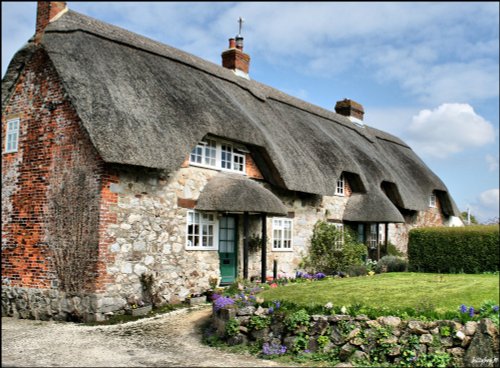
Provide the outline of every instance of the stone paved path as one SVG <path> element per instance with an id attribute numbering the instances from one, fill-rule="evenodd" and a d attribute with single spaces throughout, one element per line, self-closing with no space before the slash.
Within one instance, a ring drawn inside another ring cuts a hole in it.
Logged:
<path id="1" fill-rule="evenodd" d="M 50 322 L 16 319 L 8 317 L 2 317 L 2 367 L 152 367 L 186 366 L 191 367 L 250 367 L 279 366 L 274 362 L 255 358 L 251 356 L 227 353 L 203 345 L 200 340 L 200 328 L 210 315 L 211 309 L 205 307 L 194 309 L 183 309 L 159 316 L 118 325 L 104 326 L 85 326 L 72 323 Z"/>

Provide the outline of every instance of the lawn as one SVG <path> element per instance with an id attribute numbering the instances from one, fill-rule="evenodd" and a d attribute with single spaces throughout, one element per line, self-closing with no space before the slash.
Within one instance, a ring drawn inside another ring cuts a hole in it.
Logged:
<path id="1" fill-rule="evenodd" d="M 265 291 L 260 295 L 267 300 L 275 300 L 288 301 L 300 305 L 308 306 L 314 304 L 324 305 L 329 302 L 336 306 L 348 306 L 358 304 L 374 308 L 402 309 L 407 308 L 429 309 L 439 312 L 456 311 L 461 304 L 478 308 L 484 301 L 494 301 L 498 306 L 499 300 L 499 276 L 482 274 L 441 274 L 419 273 L 385 273 L 372 276 L 366 276 L 337 279 L 331 279 L 300 283 L 292 283 L 285 286 Z"/>

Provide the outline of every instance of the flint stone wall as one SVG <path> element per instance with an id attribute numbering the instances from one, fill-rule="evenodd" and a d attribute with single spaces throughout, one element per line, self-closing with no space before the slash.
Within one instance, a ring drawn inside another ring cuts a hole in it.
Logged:
<path id="1" fill-rule="evenodd" d="M 55 289 L 43 289 L 14 287 L 2 285 L 2 316 L 4 316 L 27 319 L 46 320 L 67 321 L 79 322 L 84 321 L 97 321 L 105 319 L 106 313 L 114 313 L 111 311 L 116 311 L 117 307 L 124 308 L 126 303 L 120 298 L 112 298 L 97 294 L 82 294 L 77 296 L 62 292 Z"/>
<path id="2" fill-rule="evenodd" d="M 450 320 L 440 320 L 427 322 L 402 320 L 398 317 L 387 316 L 371 320 L 365 315 L 352 316 L 346 315 L 311 315 L 308 326 L 299 326 L 293 331 L 287 331 L 283 317 L 278 313 L 270 315 L 268 308 L 256 307 L 235 308 L 231 306 L 212 312 L 212 327 L 218 336 L 226 340 L 229 345 L 237 345 L 259 340 L 267 343 L 286 346 L 287 351 L 291 351 L 298 336 L 309 335 L 308 348 L 312 352 L 321 351 L 325 352 L 339 348 L 339 358 L 347 364 L 370 360 L 370 352 L 374 349 L 380 350 L 382 344 L 386 352 L 385 358 L 387 362 L 396 364 L 402 361 L 403 350 L 410 337 L 419 342 L 414 350 L 418 354 L 431 354 L 439 351 L 448 353 L 452 358 L 452 362 L 455 366 L 478 367 L 499 367 L 499 330 L 490 319 L 483 319 L 478 322 L 469 322 L 463 324 Z M 271 324 L 262 330 L 252 330 L 249 323 L 252 316 L 272 316 Z M 226 323 L 235 318 L 239 323 L 239 333 L 229 338 L 226 334 Z M 329 336 L 329 343 L 322 349 L 317 341 L 319 336 Z M 380 328 L 390 332 L 382 337 L 376 333 Z"/>

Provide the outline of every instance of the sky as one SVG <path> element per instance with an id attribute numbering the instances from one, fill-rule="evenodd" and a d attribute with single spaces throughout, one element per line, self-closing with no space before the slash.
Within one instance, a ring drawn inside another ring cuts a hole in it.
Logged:
<path id="1" fill-rule="evenodd" d="M 221 53 L 228 47 L 228 39 L 238 33 L 238 17 L 243 17 L 244 50 L 251 56 L 250 78 L 326 109 L 333 110 L 336 102 L 345 98 L 353 99 L 364 106 L 366 124 L 391 133 L 404 140 L 443 181 L 461 211 L 469 210 L 482 223 L 499 217 L 499 2 L 100 2 L 68 2 L 68 7 L 73 10 L 167 44 L 220 65 Z M 2 77 L 14 53 L 35 33 L 36 2 L 2 2 Z"/>

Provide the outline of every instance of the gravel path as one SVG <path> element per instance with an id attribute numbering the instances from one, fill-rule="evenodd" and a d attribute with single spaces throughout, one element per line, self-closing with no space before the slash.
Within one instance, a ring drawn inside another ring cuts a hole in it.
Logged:
<path id="1" fill-rule="evenodd" d="M 9 317 L 2 317 L 2 367 L 159 367 L 182 366 L 234 367 L 279 366 L 276 362 L 258 359 L 248 355 L 226 353 L 202 344 L 200 327 L 206 322 L 210 315 L 211 309 L 206 307 L 200 308 L 182 309 L 163 315 L 118 325 L 102 326 L 85 326 L 78 324 L 14 319 Z"/>

